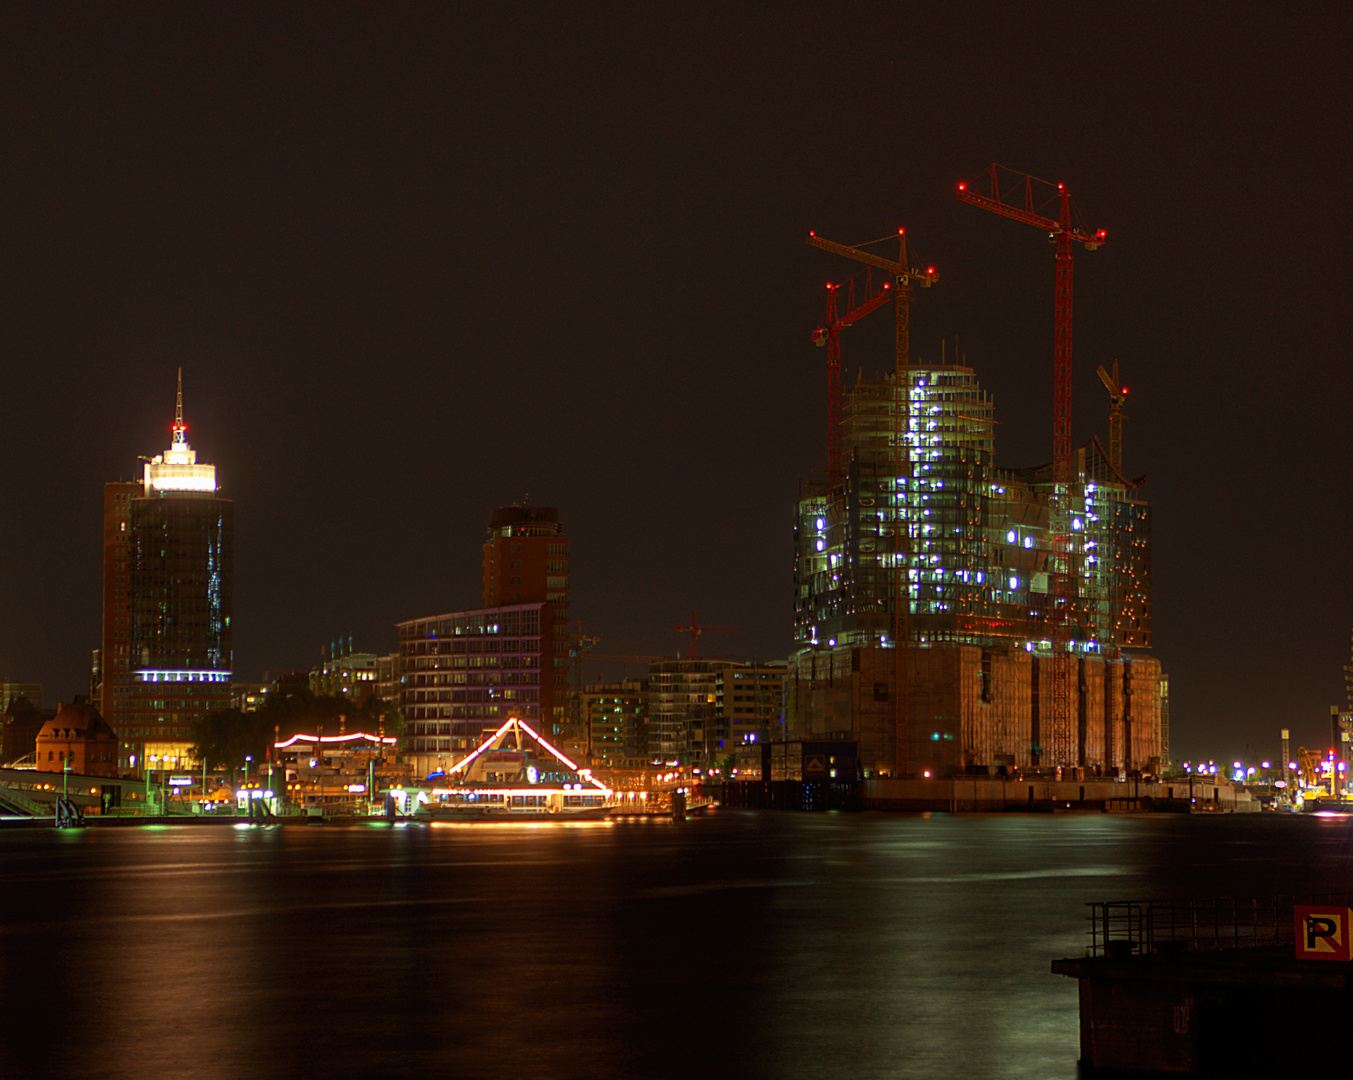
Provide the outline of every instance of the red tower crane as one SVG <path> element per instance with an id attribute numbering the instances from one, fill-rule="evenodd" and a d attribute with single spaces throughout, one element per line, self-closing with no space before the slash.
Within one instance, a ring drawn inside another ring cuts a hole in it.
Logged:
<path id="1" fill-rule="evenodd" d="M 837 480 L 843 474 L 841 418 L 841 373 L 839 335 L 841 329 L 851 325 L 881 306 L 892 297 L 889 283 L 885 282 L 877 293 L 868 296 L 871 287 L 867 278 L 865 290 L 867 297 L 858 307 L 854 306 L 854 278 L 847 281 L 848 293 L 847 305 L 852 308 L 843 316 L 837 317 L 837 295 L 842 285 L 828 283 L 829 297 L 824 325 L 817 328 L 812 335 L 813 344 L 820 347 L 825 345 L 828 351 L 828 480 Z"/>
<path id="2" fill-rule="evenodd" d="M 689 632 L 691 636 L 689 650 L 689 660 L 697 660 L 697 649 L 699 636 L 705 632 L 735 632 L 737 628 L 728 626 L 704 626 L 697 624 L 694 609 L 691 614 L 691 625 L 687 626 L 677 625 L 675 629 L 679 632 Z"/>
<path id="3" fill-rule="evenodd" d="M 1071 452 L 1072 330 L 1072 255 L 1074 242 L 1092 251 L 1106 241 L 1106 231 L 1087 232 L 1073 226 L 1070 197 L 1066 187 L 992 164 L 990 168 L 990 193 L 985 195 L 969 190 L 966 184 L 959 184 L 958 199 L 1046 231 L 1056 244 L 1055 271 L 1053 406 L 1053 495 L 1051 522 L 1053 557 L 1050 576 L 1052 587 L 1053 710 L 1052 721 L 1053 764 L 1060 766 L 1077 764 L 1071 758 L 1073 728 L 1071 710 L 1072 659 L 1070 652 L 1072 602 L 1076 594 L 1071 565 L 1070 499 L 1074 473 Z M 1007 184 L 1007 194 L 1022 194 L 1022 205 L 1007 200 L 1000 187 L 1000 172 L 1016 177 L 1013 184 Z M 1041 189 L 1056 189 L 1040 203 L 1036 203 L 1035 184 Z M 1056 219 L 1042 212 L 1055 200 L 1058 204 Z"/>
<path id="4" fill-rule="evenodd" d="M 896 286 L 895 323 L 895 357 L 892 418 L 893 500 L 891 525 L 879 525 L 880 540 L 890 531 L 891 550 L 880 552 L 892 565 L 892 593 L 894 644 L 894 776 L 905 777 L 909 769 L 910 587 L 908 572 L 912 549 L 910 503 L 913 492 L 913 466 L 910 442 L 910 317 L 911 281 L 930 288 L 937 279 L 933 266 L 923 270 L 909 265 L 905 229 L 898 229 L 899 257 L 896 262 L 858 248 L 827 240 L 810 231 L 808 244 L 894 274 Z"/>

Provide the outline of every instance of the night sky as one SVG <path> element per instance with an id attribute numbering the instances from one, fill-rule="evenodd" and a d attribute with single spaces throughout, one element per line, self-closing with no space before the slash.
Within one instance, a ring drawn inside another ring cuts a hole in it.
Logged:
<path id="1" fill-rule="evenodd" d="M 856 267 L 804 244 L 808 230 L 853 245 L 907 229 L 916 259 L 941 275 L 913 304 L 913 360 L 934 361 L 953 338 L 997 403 L 997 463 L 1023 467 L 1050 458 L 1053 248 L 1038 231 L 954 200 L 993 160 L 1069 186 L 1086 226 L 1109 231 L 1105 247 L 1076 257 L 1073 439 L 1107 438 L 1107 397 L 1093 371 L 1117 356 L 1128 387 L 1124 471 L 1147 477 L 1154 514 L 1155 650 L 1171 678 L 1174 757 L 1276 756 L 1280 725 L 1306 746 L 1324 746 L 1353 626 L 1350 562 L 1350 210 L 1353 8 L 1346 4 L 845 4 L 800 6 L 455 4 L 404 6 L 6 5 L 0 15 L 2 462 L 6 513 L 0 536 L 0 675 L 45 683 L 48 704 L 84 691 L 100 625 L 102 484 L 139 476 L 139 459 L 168 447 L 176 368 L 182 364 L 189 438 L 236 504 L 236 677 L 312 665 L 339 633 L 364 650 L 391 651 L 397 620 L 479 605 L 480 547 L 491 508 L 523 499 L 560 507 L 572 548 L 572 613 L 609 653 L 676 653 L 690 612 L 738 631 L 704 638 L 710 652 L 772 660 L 790 649 L 792 510 L 799 480 L 825 464 L 825 352 L 810 345 L 830 281 Z M 842 334 L 843 365 L 872 372 L 891 367 L 891 314 L 883 311 Z"/>

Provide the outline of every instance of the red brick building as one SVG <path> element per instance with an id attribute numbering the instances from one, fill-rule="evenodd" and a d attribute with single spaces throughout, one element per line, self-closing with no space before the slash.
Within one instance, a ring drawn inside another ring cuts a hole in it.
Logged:
<path id="1" fill-rule="evenodd" d="M 540 720 L 557 732 L 565 720 L 568 685 L 569 558 L 567 537 L 563 533 L 557 508 L 513 506 L 493 510 L 483 553 L 483 608 L 543 603 L 549 604 L 548 618 L 552 625 L 548 632 L 552 651 L 542 672 L 542 684 L 550 687 L 548 713 Z"/>
<path id="2" fill-rule="evenodd" d="M 112 729 L 91 704 L 59 704 L 56 715 L 44 724 L 36 739 L 36 769 L 43 772 L 62 772 L 68 768 L 72 773 L 88 776 L 117 776 L 118 739 Z"/>

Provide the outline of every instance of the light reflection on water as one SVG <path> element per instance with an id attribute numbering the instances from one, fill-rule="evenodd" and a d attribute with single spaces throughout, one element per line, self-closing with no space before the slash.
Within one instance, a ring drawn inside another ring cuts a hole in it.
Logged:
<path id="1" fill-rule="evenodd" d="M 1085 815 L 915 816 L 724 813 L 679 825 L 628 824 L 586 829 L 296 827 L 238 830 L 205 827 L 0 833 L 0 1075 L 115 1077 L 191 1072 L 196 1077 L 689 1076 L 1074 1078 L 1078 1042 L 1075 982 L 1048 974 L 1051 959 L 1082 952 L 1087 900 L 1348 890 L 1349 822 L 1269 816 L 1192 818 Z"/>

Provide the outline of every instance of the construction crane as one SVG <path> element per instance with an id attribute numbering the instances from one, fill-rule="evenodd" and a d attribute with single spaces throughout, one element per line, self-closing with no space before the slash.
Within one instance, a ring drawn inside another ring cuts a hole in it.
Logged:
<path id="1" fill-rule="evenodd" d="M 1073 469 L 1071 446 L 1072 336 L 1072 245 L 1082 243 L 1088 251 L 1098 248 L 1107 238 L 1103 229 L 1090 233 L 1073 226 L 1069 192 L 1063 184 L 1052 185 L 1027 174 L 1013 172 L 994 163 L 990 167 L 990 194 L 978 194 L 961 183 L 956 196 L 963 201 L 1043 230 L 1056 245 L 1055 270 L 1053 400 L 1053 495 L 1050 518 L 1053 559 L 1051 568 L 1053 680 L 1052 721 L 1053 765 L 1071 765 L 1073 730 L 1071 699 L 1073 657 L 1070 652 L 1072 604 L 1076 591 L 1071 572 L 1070 504 Z M 1003 171 L 1016 177 L 1015 187 L 1022 195 L 1022 206 L 1005 200 L 1001 190 L 999 174 Z M 1043 188 L 1055 188 L 1055 194 L 1036 204 L 1035 182 Z M 1056 199 L 1058 216 L 1054 219 L 1041 211 Z"/>
<path id="2" fill-rule="evenodd" d="M 808 244 L 893 274 L 896 283 L 894 396 L 892 445 L 894 482 L 891 551 L 887 553 L 893 565 L 894 663 L 894 776 L 902 777 L 908 772 L 909 709 L 910 583 L 908 572 L 912 552 L 910 514 L 905 504 L 913 492 L 910 436 L 909 318 L 912 280 L 928 288 L 937 280 L 934 268 L 917 269 L 908 262 L 905 229 L 898 229 L 899 257 L 895 262 L 863 250 L 820 238 L 810 231 Z M 880 525 L 880 547 L 882 547 L 884 525 Z"/>
<path id="3" fill-rule="evenodd" d="M 1110 464 L 1121 476 L 1122 450 L 1122 403 L 1129 391 L 1122 385 L 1119 378 L 1118 361 L 1116 357 L 1112 361 L 1112 370 L 1107 372 L 1102 364 L 1097 367 L 1097 375 L 1110 394 L 1109 427 L 1110 444 L 1109 448 Z"/>
<path id="4" fill-rule="evenodd" d="M 679 632 L 690 632 L 690 641 L 688 659 L 693 660 L 697 659 L 698 639 L 703 632 L 735 632 L 737 627 L 700 625 L 696 621 L 696 614 L 694 609 L 691 614 L 691 624 L 687 626 L 677 625 L 675 629 Z"/>
<path id="5" fill-rule="evenodd" d="M 581 714 L 580 697 L 584 686 L 583 673 L 583 659 L 601 640 L 601 635 L 586 635 L 579 620 L 572 625 L 576 627 L 576 633 L 569 634 L 568 641 L 570 658 L 573 662 L 573 678 L 575 693 L 570 703 L 573 707 L 573 722 L 580 722 Z"/>
<path id="6" fill-rule="evenodd" d="M 843 474 L 841 420 L 841 375 L 839 334 L 841 329 L 849 326 L 878 308 L 891 298 L 890 285 L 885 282 L 877 293 L 870 295 L 870 286 L 868 278 L 865 287 L 866 299 L 858 307 L 854 307 L 854 278 L 848 280 L 848 313 L 840 318 L 837 314 L 837 294 L 842 286 L 828 283 L 829 298 L 824 324 L 812 332 L 813 345 L 828 348 L 828 480 L 837 480 Z"/>

